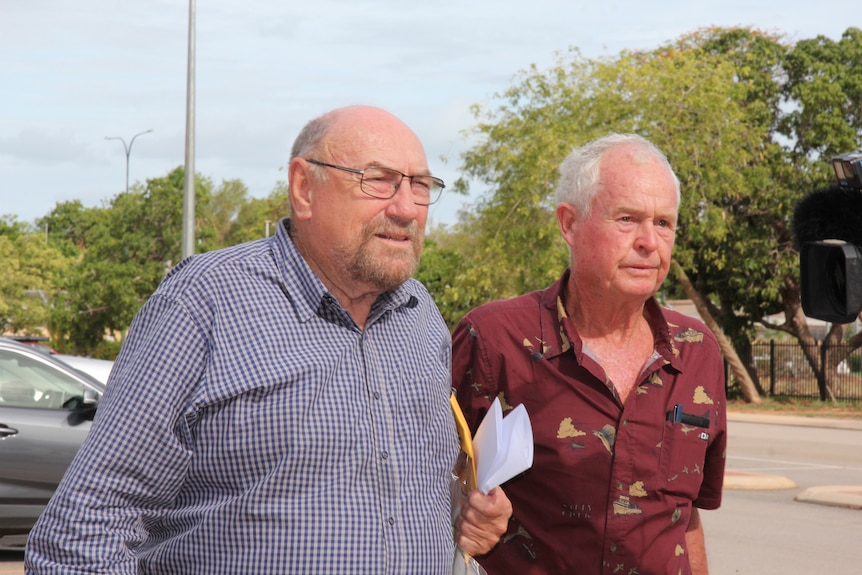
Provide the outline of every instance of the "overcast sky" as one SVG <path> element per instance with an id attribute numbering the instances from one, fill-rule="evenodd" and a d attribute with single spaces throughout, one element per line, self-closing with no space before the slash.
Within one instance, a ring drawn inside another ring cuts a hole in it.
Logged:
<path id="1" fill-rule="evenodd" d="M 461 132 L 474 123 L 468 107 L 489 102 L 512 84 L 517 73 L 535 63 L 541 70 L 552 66 L 558 53 L 577 46 L 585 57 L 614 56 L 624 49 L 649 49 L 705 26 L 753 26 L 797 40 L 823 35 L 836 40 L 853 21 L 850 0 L 801 1 L 605 0 L 597 3 L 578 0 L 443 0 L 408 2 L 389 0 L 318 0 L 311 2 L 276 0 L 196 0 L 196 171 L 217 183 L 240 178 L 255 197 L 266 197 L 286 175 L 283 169 L 296 134 L 309 119 L 343 104 L 374 104 L 392 111 L 413 128 L 424 142 L 432 171 L 450 184 L 458 177 L 459 156 L 468 146 Z M 79 199 L 86 206 L 101 206 L 125 188 L 126 153 L 122 142 L 105 137 L 122 137 L 128 143 L 135 134 L 152 129 L 135 140 L 130 153 L 130 184 L 162 176 L 184 163 L 189 2 L 185 0 L 0 0 L 0 215 L 11 214 L 28 223 L 49 213 L 58 202 Z M 430 211 L 433 222 L 455 222 L 458 209 L 469 199 L 447 193 Z"/>

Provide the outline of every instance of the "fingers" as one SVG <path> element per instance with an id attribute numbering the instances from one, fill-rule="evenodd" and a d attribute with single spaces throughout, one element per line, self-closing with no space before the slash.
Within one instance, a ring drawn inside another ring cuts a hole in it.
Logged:
<path id="1" fill-rule="evenodd" d="M 464 504 L 456 521 L 456 543 L 467 553 L 471 555 L 481 555 L 490 551 L 506 531 L 509 519 L 512 514 L 512 505 L 505 493 L 499 487 L 492 490 L 486 495 L 477 490 L 472 491 Z"/>

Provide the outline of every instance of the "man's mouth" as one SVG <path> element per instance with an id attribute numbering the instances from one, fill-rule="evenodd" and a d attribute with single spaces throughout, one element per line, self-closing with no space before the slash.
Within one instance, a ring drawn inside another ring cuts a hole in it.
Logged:
<path id="1" fill-rule="evenodd" d="M 404 241 L 409 241 L 411 236 L 403 234 L 379 233 L 375 237 L 387 240 L 403 242 Z"/>
<path id="2" fill-rule="evenodd" d="M 656 266 L 647 265 L 641 264 L 635 264 L 627 266 L 629 270 L 633 273 L 646 273 L 653 272 L 657 269 Z"/>

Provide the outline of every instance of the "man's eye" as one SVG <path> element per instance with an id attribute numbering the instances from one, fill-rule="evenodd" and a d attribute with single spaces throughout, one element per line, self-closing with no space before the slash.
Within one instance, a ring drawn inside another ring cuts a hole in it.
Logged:
<path id="1" fill-rule="evenodd" d="M 367 182 L 384 183 L 392 185 L 396 185 L 400 181 L 401 175 L 397 172 L 381 168 L 369 168 L 365 170 L 363 177 Z"/>
<path id="2" fill-rule="evenodd" d="M 428 193 L 432 187 L 432 183 L 430 179 L 426 178 L 418 177 L 413 177 L 411 182 L 413 191 L 416 192 L 421 192 Z"/>

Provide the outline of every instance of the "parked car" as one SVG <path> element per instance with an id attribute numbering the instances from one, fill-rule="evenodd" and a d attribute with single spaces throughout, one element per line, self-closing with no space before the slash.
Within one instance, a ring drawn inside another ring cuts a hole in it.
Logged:
<path id="1" fill-rule="evenodd" d="M 109 375 L 113 366 L 113 361 L 73 355 L 61 354 L 48 345 L 50 338 L 43 336 L 28 336 L 6 335 L 2 337 L 30 346 L 34 349 L 46 354 L 52 355 L 75 368 L 92 376 L 106 384 Z"/>
<path id="2" fill-rule="evenodd" d="M 0 547 L 5 536 L 28 533 L 44 508 L 89 431 L 98 402 L 105 390 L 105 384 L 95 378 L 27 345 L 0 337 Z"/>
<path id="3" fill-rule="evenodd" d="M 61 354 L 54 355 L 54 357 L 69 365 L 79 371 L 81 371 L 95 378 L 105 384 L 107 384 L 109 376 L 113 367 L 113 361 L 80 356 Z"/>
<path id="4" fill-rule="evenodd" d="M 6 338 L 11 339 L 20 343 L 32 346 L 35 349 L 47 354 L 57 354 L 58 352 L 49 345 L 50 341 L 50 338 L 43 336 L 28 336 L 6 335 Z"/>

